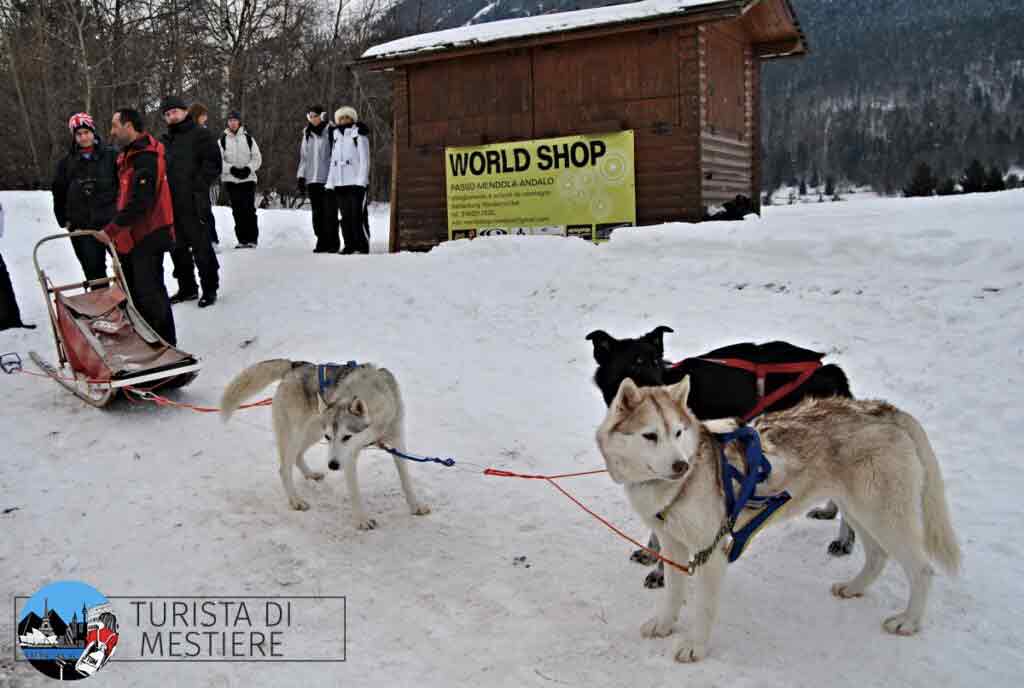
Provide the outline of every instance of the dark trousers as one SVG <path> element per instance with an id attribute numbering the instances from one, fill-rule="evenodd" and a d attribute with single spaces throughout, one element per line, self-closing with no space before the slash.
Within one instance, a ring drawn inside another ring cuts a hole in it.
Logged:
<path id="1" fill-rule="evenodd" d="M 156 231 L 148 236 L 128 254 L 119 256 L 129 292 L 136 309 L 145 321 L 166 341 L 172 345 L 176 344 L 176 332 L 172 309 L 165 284 L 163 262 L 164 254 L 173 246 L 169 231 L 165 229 Z"/>
<path id="2" fill-rule="evenodd" d="M 321 252 L 336 252 L 340 250 L 340 243 L 337 204 L 334 192 L 326 189 L 324 184 L 307 184 L 306 188 L 309 197 L 312 213 L 313 228 L 317 240 L 315 250 Z"/>
<path id="3" fill-rule="evenodd" d="M 172 253 L 174 268 L 173 276 L 177 279 L 180 292 L 193 293 L 197 291 L 195 271 L 199 272 L 199 283 L 204 294 L 215 294 L 219 286 L 219 263 L 215 254 L 206 218 L 209 211 L 209 197 L 204 193 L 195 195 L 197 199 L 198 212 L 179 214 L 175 209 L 175 247 Z M 200 205 L 201 197 L 205 197 L 206 203 Z"/>
<path id="4" fill-rule="evenodd" d="M 369 253 L 369 229 L 367 220 L 366 195 L 365 187 L 352 185 L 348 186 L 336 187 L 337 202 L 342 215 L 342 233 L 344 241 L 344 253 Z"/>
<path id="5" fill-rule="evenodd" d="M 247 182 L 243 183 L 223 183 L 229 197 L 235 224 L 235 231 L 237 239 L 240 244 L 258 244 L 258 231 L 257 216 L 255 204 L 255 182 Z"/>
<path id="6" fill-rule="evenodd" d="M 2 255 L 0 255 L 0 330 L 6 329 L 12 327 L 19 327 L 22 323 L 20 311 L 16 299 L 11 280 L 4 261 Z"/>
<path id="7" fill-rule="evenodd" d="M 100 279 L 106 276 L 106 250 L 103 244 L 91 237 L 80 236 L 71 238 L 74 251 L 87 280 L 93 280 Z"/>

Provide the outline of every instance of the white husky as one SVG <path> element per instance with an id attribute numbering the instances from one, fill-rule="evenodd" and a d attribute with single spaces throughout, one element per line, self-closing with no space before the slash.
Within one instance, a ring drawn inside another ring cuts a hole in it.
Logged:
<path id="1" fill-rule="evenodd" d="M 322 366 L 282 359 L 259 362 L 243 371 L 226 387 L 221 404 L 221 414 L 225 423 L 244 401 L 275 381 L 280 381 L 273 399 L 272 416 L 280 463 L 280 474 L 291 508 L 305 511 L 310 505 L 296 493 L 293 481 L 293 468 L 296 464 L 306 479 L 322 480 L 325 474 L 310 470 L 304 459 L 304 453 L 324 436 L 328 441 L 328 467 L 335 471 L 344 466 L 356 526 L 360 529 L 374 529 L 377 524 L 366 512 L 359 490 L 356 463 L 359 454 L 364 448 L 374 445 L 405 451 L 404 407 L 396 380 L 388 370 L 367 364 Z M 428 514 L 431 509 L 417 499 L 404 460 L 395 456 L 395 463 L 408 506 L 414 515 Z"/>
<path id="2" fill-rule="evenodd" d="M 940 470 L 927 436 L 913 417 L 883 402 L 835 398 L 807 400 L 788 410 L 763 415 L 751 425 L 759 432 L 764 452 L 774 466 L 770 477 L 759 490 L 769 494 L 788 490 L 793 499 L 782 509 L 785 515 L 799 515 L 807 504 L 833 497 L 861 537 L 867 557 L 863 568 L 852 580 L 832 585 L 832 593 L 841 598 L 858 597 L 879 576 L 889 555 L 898 560 L 910 582 L 910 598 L 906 610 L 883 621 L 886 632 L 910 636 L 920 629 L 933 572 L 931 559 L 953 574 L 959 569 L 960 552 L 949 518 Z M 656 533 L 668 558 L 681 564 L 713 544 L 725 520 L 720 445 L 714 434 L 736 429 L 736 421 L 698 421 L 686 406 L 690 380 L 686 378 L 672 387 L 639 388 L 628 378 L 622 384 L 596 437 L 613 481 L 623 484 L 632 506 Z M 705 657 L 718 604 L 718 593 L 727 566 L 726 541 L 708 552 L 707 562 L 692 571 L 697 592 L 689 636 L 677 644 L 675 660 L 689 663 Z M 640 628 L 644 638 L 669 636 L 684 602 L 687 575 L 667 566 L 667 590 L 658 614 Z M 730 463 L 743 470 L 742 452 L 731 442 L 725 451 Z"/>

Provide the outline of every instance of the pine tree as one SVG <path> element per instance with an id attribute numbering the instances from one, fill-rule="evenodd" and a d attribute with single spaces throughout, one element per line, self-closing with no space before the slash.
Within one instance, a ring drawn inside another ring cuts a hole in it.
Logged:
<path id="1" fill-rule="evenodd" d="M 987 175 L 982 163 L 978 160 L 974 159 L 965 171 L 960 183 L 964 193 L 974 193 L 981 192 L 985 190 Z"/>
<path id="2" fill-rule="evenodd" d="M 913 177 L 908 185 L 904 187 L 903 192 L 905 197 L 915 197 L 932 196 L 935 191 L 937 185 L 937 181 L 929 165 L 925 162 L 920 162 L 916 167 Z"/>
<path id="3" fill-rule="evenodd" d="M 990 192 L 1002 191 L 1006 190 L 1006 186 L 1002 172 L 997 165 L 993 165 L 990 169 L 986 177 L 984 188 L 985 191 Z"/>

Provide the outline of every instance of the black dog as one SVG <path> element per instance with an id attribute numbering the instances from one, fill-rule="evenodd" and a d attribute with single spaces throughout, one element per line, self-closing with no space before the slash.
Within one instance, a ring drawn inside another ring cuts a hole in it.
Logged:
<path id="1" fill-rule="evenodd" d="M 629 377 L 639 386 L 671 385 L 690 375 L 689 405 L 698 419 L 712 419 L 744 416 L 754 409 L 760 397 L 756 378 L 751 372 L 699 359 L 710 358 L 732 358 L 758 363 L 784 363 L 820 361 L 824 354 L 779 341 L 764 344 L 742 343 L 719 348 L 675 365 L 664 361 L 663 334 L 674 330 L 666 326 L 660 326 L 640 338 L 618 340 L 602 330 L 593 331 L 585 337 L 592 342 L 594 357 L 598 365 L 594 380 L 608 406 L 614 398 L 622 381 Z M 767 407 L 765 411 L 776 411 L 791 407 L 806 397 L 851 396 L 847 377 L 840 367 L 829 363 L 819 368 L 799 387 Z M 830 554 L 840 556 L 850 553 L 855 538 L 853 531 L 843 522 L 838 538 L 828 545 Z M 769 374 L 765 377 L 763 394 L 768 395 L 796 378 L 796 374 Z M 646 587 L 663 587 L 663 565 L 659 562 L 658 568 L 650 573 L 645 581 Z M 809 515 L 815 518 L 834 518 L 837 510 L 831 501 L 826 508 L 813 510 Z M 633 560 L 649 565 L 656 562 L 648 553 L 638 549 L 632 556 Z M 650 547 L 656 551 L 660 545 L 652 533 Z"/>

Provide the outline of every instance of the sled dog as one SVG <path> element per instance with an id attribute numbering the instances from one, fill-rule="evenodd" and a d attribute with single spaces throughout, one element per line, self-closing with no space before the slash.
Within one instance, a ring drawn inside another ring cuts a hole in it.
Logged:
<path id="1" fill-rule="evenodd" d="M 860 535 L 866 554 L 864 567 L 853 579 L 832 585 L 832 593 L 839 598 L 859 597 L 878 576 L 890 555 L 900 564 L 911 585 L 907 609 L 885 620 L 882 627 L 892 634 L 911 635 L 921 627 L 935 561 L 952 574 L 959 569 L 960 552 L 950 520 L 939 465 L 923 429 L 913 417 L 883 402 L 832 397 L 806 400 L 787 410 L 764 414 L 751 424 L 759 433 L 763 449 L 773 468 L 758 494 L 789 493 L 792 499 L 778 514 L 793 516 L 815 500 L 832 497 Z M 688 376 L 674 386 L 638 388 L 631 379 L 624 380 L 596 434 L 597 442 L 613 481 L 623 485 L 632 507 L 656 533 L 668 558 L 681 564 L 712 545 L 725 523 L 721 445 L 715 433 L 729 432 L 740 424 L 733 420 L 699 421 L 687 406 L 690 383 Z M 691 611 L 689 634 L 674 649 L 677 662 L 699 661 L 706 655 L 726 566 L 729 538 L 724 538 L 693 572 L 695 599 L 688 604 Z M 666 591 L 658 613 L 641 627 L 641 635 L 650 638 L 670 635 L 685 599 L 686 574 L 668 566 Z M 744 469 L 742 449 L 733 442 L 726 445 L 726 457 L 739 471 Z"/>
<path id="2" fill-rule="evenodd" d="M 242 403 L 273 382 L 280 381 L 273 398 L 272 415 L 280 465 L 279 472 L 290 506 L 297 510 L 308 510 L 309 504 L 297 494 L 293 481 L 293 467 L 297 465 L 304 477 L 313 480 L 322 480 L 325 474 L 310 469 L 304 458 L 305 452 L 323 437 L 328 441 L 328 467 L 333 470 L 344 469 L 356 527 L 363 530 L 374 529 L 378 523 L 367 514 L 359 489 L 356 465 L 358 456 L 363 449 L 375 445 L 405 451 L 404 408 L 397 382 L 389 370 L 369 364 L 317 366 L 311 363 L 274 358 L 258 363 L 244 370 L 230 382 L 224 392 L 221 404 L 221 417 L 226 423 Z M 417 498 L 404 460 L 395 456 L 395 463 L 407 504 L 414 515 L 428 514 L 430 509 Z"/>
<path id="3" fill-rule="evenodd" d="M 640 387 L 674 384 L 687 376 L 691 378 L 690 408 L 699 420 L 743 416 L 753 409 L 759 400 L 759 390 L 755 376 L 747 371 L 716 364 L 702 359 L 715 358 L 736 358 L 757 363 L 783 363 L 820 360 L 824 354 L 799 347 L 788 342 L 778 341 L 763 344 L 739 343 L 716 349 L 673 365 L 664 360 L 663 335 L 674 330 L 662 324 L 641 337 L 617 339 L 603 330 L 592 331 L 585 338 L 593 343 L 593 354 L 597 367 L 593 379 L 607 404 L 611 403 L 624 379 L 629 378 Z M 799 387 L 767 407 L 764 411 L 776 411 L 791 407 L 807 397 L 852 396 L 845 372 L 836 364 L 826 364 L 817 370 Z M 633 552 L 630 559 L 644 565 L 658 564 L 645 578 L 644 587 L 659 588 L 664 586 L 663 564 L 641 549 Z M 837 538 L 828 545 L 828 552 L 835 556 L 844 556 L 852 551 L 856 535 L 847 522 L 842 520 Z M 761 394 L 770 394 L 796 375 L 768 375 Z M 824 507 L 812 509 L 807 516 L 819 519 L 833 519 L 839 511 L 833 502 Z M 653 533 L 647 546 L 656 552 L 660 545 Z"/>

